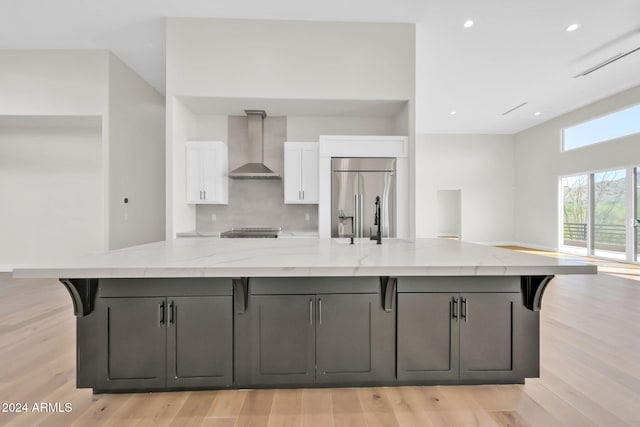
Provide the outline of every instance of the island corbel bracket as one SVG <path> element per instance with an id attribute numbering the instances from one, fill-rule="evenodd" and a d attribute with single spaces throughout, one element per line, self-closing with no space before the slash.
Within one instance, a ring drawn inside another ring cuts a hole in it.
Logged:
<path id="1" fill-rule="evenodd" d="M 236 277 L 232 279 L 234 299 L 234 309 L 236 313 L 241 314 L 245 313 L 247 308 L 248 298 L 248 287 L 249 277 Z"/>
<path id="2" fill-rule="evenodd" d="M 71 296 L 73 303 L 75 316 L 80 317 L 86 316 L 93 311 L 95 299 L 98 288 L 98 279 L 58 279 L 65 287 Z"/>
<path id="3" fill-rule="evenodd" d="M 548 275 L 546 276 L 521 276 L 521 292 L 523 300 L 523 305 L 528 309 L 532 311 L 540 311 L 542 298 L 544 292 L 548 284 L 555 277 L 552 275 Z"/>
<path id="4" fill-rule="evenodd" d="M 379 278 L 381 282 L 382 302 L 382 306 L 385 312 L 391 312 L 393 309 L 393 298 L 396 290 L 397 284 L 397 278 L 384 276 Z"/>

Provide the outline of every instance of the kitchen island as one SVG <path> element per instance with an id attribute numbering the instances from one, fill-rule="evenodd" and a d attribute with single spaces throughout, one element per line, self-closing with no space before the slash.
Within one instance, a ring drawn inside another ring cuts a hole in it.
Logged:
<path id="1" fill-rule="evenodd" d="M 582 262 L 545 257 L 446 239 L 384 239 L 381 246 L 370 240 L 312 239 L 243 239 L 187 238 L 132 247 L 50 265 L 14 270 L 14 277 L 58 277 L 71 295 L 77 320 L 77 387 L 90 387 L 96 392 L 171 390 L 211 388 L 288 387 L 432 384 L 520 383 L 539 374 L 539 312 L 545 287 L 556 274 L 595 274 L 596 267 Z"/>

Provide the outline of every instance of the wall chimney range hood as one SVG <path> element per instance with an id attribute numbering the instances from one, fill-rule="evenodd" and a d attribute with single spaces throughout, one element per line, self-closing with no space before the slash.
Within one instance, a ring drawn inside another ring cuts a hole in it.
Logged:
<path id="1" fill-rule="evenodd" d="M 264 136 L 263 127 L 266 114 L 265 110 L 245 110 L 248 120 L 248 154 L 249 162 L 233 170 L 229 174 L 229 178 L 242 179 L 280 179 L 281 177 L 264 164 Z"/>

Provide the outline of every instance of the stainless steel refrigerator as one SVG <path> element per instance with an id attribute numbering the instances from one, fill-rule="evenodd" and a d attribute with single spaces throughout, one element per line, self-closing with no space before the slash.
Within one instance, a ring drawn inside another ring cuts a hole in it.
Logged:
<path id="1" fill-rule="evenodd" d="M 371 237 L 376 235 L 377 227 L 374 223 L 376 208 L 376 196 L 380 196 L 381 204 L 381 231 L 382 237 L 396 237 L 396 158 L 331 158 L 332 178 L 331 182 L 332 194 L 332 237 Z"/>

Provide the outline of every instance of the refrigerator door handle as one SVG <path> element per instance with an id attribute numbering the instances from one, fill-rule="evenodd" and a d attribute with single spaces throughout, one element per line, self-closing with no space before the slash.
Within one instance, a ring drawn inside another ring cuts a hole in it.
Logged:
<path id="1" fill-rule="evenodd" d="M 354 199 L 354 229 L 352 230 L 354 237 L 358 237 L 359 223 L 359 214 L 358 205 L 359 207 L 358 198 L 358 194 L 355 194 Z"/>
<path id="2" fill-rule="evenodd" d="M 364 237 L 364 223 L 363 219 L 364 213 L 363 208 L 364 210 L 363 203 L 363 194 L 359 194 L 359 218 L 360 216 L 359 222 L 359 226 L 360 228 L 359 233 L 359 237 Z"/>

